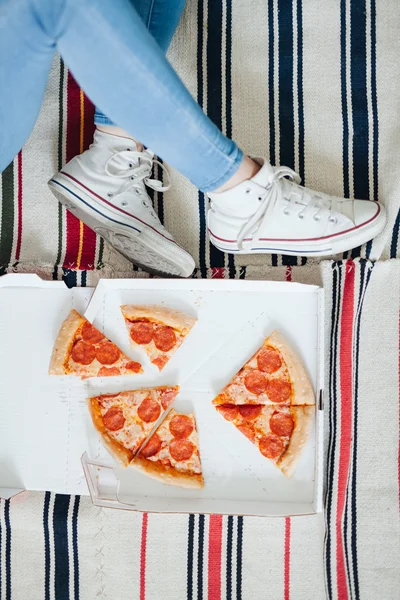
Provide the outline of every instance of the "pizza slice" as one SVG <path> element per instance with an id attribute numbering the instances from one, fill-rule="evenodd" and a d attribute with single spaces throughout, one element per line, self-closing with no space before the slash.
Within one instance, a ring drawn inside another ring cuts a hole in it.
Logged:
<path id="1" fill-rule="evenodd" d="M 145 350 L 151 361 L 161 371 L 168 361 L 184 340 L 197 320 L 196 318 L 186 314 L 184 312 L 161 306 L 151 305 L 123 305 L 121 309 L 130 336 L 131 344 L 142 346 Z"/>
<path id="2" fill-rule="evenodd" d="M 216 409 L 225 419 L 229 421 L 256 446 L 261 453 L 278 467 L 286 477 L 291 477 L 300 458 L 301 453 L 311 434 L 315 410 L 315 406 L 287 406 L 243 405 L 217 405 Z"/>
<path id="3" fill-rule="evenodd" d="M 49 375 L 75 375 L 83 378 L 137 374 L 143 371 L 140 363 L 133 361 L 88 321 L 76 311 L 72 310 L 62 325 L 55 343 L 52 354 L 49 369 Z"/>
<path id="4" fill-rule="evenodd" d="M 223 404 L 307 405 L 315 405 L 314 391 L 306 370 L 301 361 L 281 334 L 275 331 L 265 341 L 261 348 L 251 357 L 214 400 L 214 405 Z"/>
<path id="5" fill-rule="evenodd" d="M 165 412 L 178 394 L 179 386 L 172 387 L 162 386 L 161 387 L 121 392 L 122 393 L 96 396 L 88 399 L 88 405 L 94 426 L 99 433 L 104 444 L 111 454 L 115 458 L 125 466 L 129 464 L 151 431 L 159 417 Z"/>
<path id="6" fill-rule="evenodd" d="M 168 415 L 132 462 L 131 466 L 145 474 L 166 484 L 186 488 L 200 488 L 204 486 L 199 450 L 199 442 L 195 417 L 193 413 L 187 415 L 178 413 L 172 408 Z"/>

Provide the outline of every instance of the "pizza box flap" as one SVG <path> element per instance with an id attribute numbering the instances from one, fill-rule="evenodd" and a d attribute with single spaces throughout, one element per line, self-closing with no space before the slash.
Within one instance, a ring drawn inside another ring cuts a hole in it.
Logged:
<path id="1" fill-rule="evenodd" d="M 81 445 L 74 462 L 74 439 L 79 433 L 80 414 L 76 414 L 74 402 L 85 403 L 85 392 L 80 382 L 66 378 L 50 378 L 47 373 L 52 347 L 62 322 L 72 308 L 84 313 L 93 292 L 91 288 L 80 288 L 68 289 L 63 281 L 45 281 L 36 275 L 26 274 L 8 274 L 0 278 L 0 497 L 8 498 L 24 489 L 66 491 L 70 488 L 69 480 L 81 481 L 80 485 L 73 485 L 77 492 L 88 493 L 79 463 L 82 448 L 87 446 L 83 429 Z"/>

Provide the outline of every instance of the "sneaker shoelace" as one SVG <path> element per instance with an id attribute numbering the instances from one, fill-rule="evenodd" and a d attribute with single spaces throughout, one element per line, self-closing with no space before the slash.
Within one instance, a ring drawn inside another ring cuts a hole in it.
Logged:
<path id="1" fill-rule="evenodd" d="M 138 194 L 143 195 L 142 203 L 145 206 L 152 209 L 152 203 L 145 190 L 145 186 L 159 192 L 167 191 L 170 187 L 171 183 L 170 173 L 167 167 L 155 158 L 153 153 L 148 150 L 141 151 L 127 150 L 123 150 L 113 154 L 107 161 L 105 165 L 105 170 L 108 175 L 115 178 L 126 180 L 117 192 L 111 194 L 114 198 L 119 196 L 133 187 Z M 163 182 L 157 179 L 151 178 L 152 171 L 154 164 L 158 165 L 166 176 L 167 180 L 167 184 L 163 186 Z M 127 168 L 122 168 L 119 164 L 116 171 L 115 160 L 117 156 L 127 161 Z M 110 167 L 114 161 L 114 166 L 112 171 Z"/>
<path id="2" fill-rule="evenodd" d="M 272 178 L 265 188 L 265 193 L 261 194 L 258 199 L 260 203 L 259 207 L 249 220 L 244 224 L 239 233 L 237 240 L 238 248 L 243 251 L 246 239 L 261 228 L 264 222 L 277 204 L 284 204 L 283 212 L 285 216 L 297 216 L 297 218 L 304 219 L 311 217 L 316 221 L 321 221 L 327 218 L 333 223 L 336 223 L 336 218 L 332 216 L 332 201 L 327 197 L 323 197 L 308 190 L 306 195 L 311 197 L 307 200 L 305 197 L 305 189 L 299 186 L 301 180 L 298 174 L 288 167 L 284 166 L 274 167 L 274 173 Z M 289 196 L 285 196 L 283 180 L 285 180 L 291 187 L 295 188 L 296 194 L 292 195 L 292 189 Z M 299 211 L 300 204 L 303 208 Z"/>

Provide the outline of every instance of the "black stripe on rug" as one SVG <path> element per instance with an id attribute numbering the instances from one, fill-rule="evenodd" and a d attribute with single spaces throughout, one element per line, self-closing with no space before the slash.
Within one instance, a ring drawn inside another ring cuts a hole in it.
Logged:
<path id="1" fill-rule="evenodd" d="M 72 535 L 73 557 L 74 586 L 74 600 L 79 600 L 80 596 L 79 575 L 79 564 L 78 541 L 78 519 L 80 503 L 80 497 L 78 494 L 74 499 L 74 503 L 72 519 Z"/>
<path id="2" fill-rule="evenodd" d="M 227 530 L 226 553 L 226 600 L 232 600 L 232 565 L 233 543 L 233 517 L 228 515 L 227 522 Z"/>
<path id="3" fill-rule="evenodd" d="M 197 567 L 197 600 L 203 600 L 203 592 L 204 580 L 203 576 L 204 556 L 204 539 L 205 517 L 202 513 L 198 517 L 198 544 Z"/>
<path id="4" fill-rule="evenodd" d="M 11 600 L 12 583 L 11 566 L 12 568 L 11 561 L 12 535 L 10 512 L 11 500 L 9 499 L 4 501 L 4 511 L 5 533 L 5 575 L 6 573 L 5 582 L 5 600 Z"/>
<path id="5" fill-rule="evenodd" d="M 46 492 L 44 499 L 43 518 L 44 540 L 44 560 L 45 558 L 44 567 L 45 568 L 44 579 L 45 588 L 44 590 L 45 596 L 45 600 L 50 600 L 50 544 L 49 521 L 49 509 L 51 496 L 51 492 Z"/>
<path id="6" fill-rule="evenodd" d="M 54 548 L 54 563 L 55 567 L 54 584 L 55 600 L 69 600 L 70 596 L 69 591 L 69 571 L 70 565 L 68 547 L 68 516 L 70 501 L 70 495 L 56 494 L 54 499 L 53 518 Z"/>
<path id="7" fill-rule="evenodd" d="M 207 58 L 206 70 L 207 74 L 207 112 L 208 116 L 221 131 L 222 129 L 222 68 L 221 53 L 222 43 L 223 13 L 222 0 L 212 0 L 207 3 L 208 20 L 207 21 L 208 28 L 207 43 L 207 50 L 206 54 Z M 210 266 L 220 268 L 225 266 L 225 254 L 209 243 L 210 261 Z"/>
<path id="8" fill-rule="evenodd" d="M 390 257 L 393 258 L 397 258 L 397 254 L 399 245 L 400 229 L 400 209 L 399 211 L 396 218 L 393 230 L 391 244 L 390 253 Z"/>
<path id="9" fill-rule="evenodd" d="M 238 515 L 237 520 L 237 541 L 236 564 L 236 600 L 242 600 L 242 572 L 243 550 L 243 517 Z"/>
<path id="10" fill-rule="evenodd" d="M 354 198 L 366 199 L 370 198 L 369 183 L 369 132 L 367 90 L 367 60 L 366 1 L 350 0 L 350 73 L 353 129 L 352 149 L 353 159 Z M 352 249 L 351 255 L 353 258 L 361 256 L 361 247 Z"/>
<path id="11" fill-rule="evenodd" d="M 346 16 L 346 6 L 347 0 L 341 0 L 340 5 L 340 47 L 341 83 L 341 98 L 343 129 L 343 188 L 345 197 L 349 197 L 350 193 L 349 174 L 349 124 L 347 104 L 347 96 L 348 92 L 347 85 L 347 60 L 346 55 L 347 45 L 346 41 L 347 29 L 348 26 Z"/>
<path id="12" fill-rule="evenodd" d="M 187 562 L 187 600 L 193 600 L 193 573 L 194 551 L 194 538 L 195 516 L 192 514 L 190 514 L 188 520 L 188 539 Z"/>

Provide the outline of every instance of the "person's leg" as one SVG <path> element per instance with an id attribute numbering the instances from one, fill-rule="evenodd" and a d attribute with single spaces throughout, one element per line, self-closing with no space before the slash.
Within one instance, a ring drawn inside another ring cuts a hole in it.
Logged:
<path id="1" fill-rule="evenodd" d="M 187 177 L 200 189 L 210 193 L 211 203 L 208 219 L 211 241 L 220 249 L 231 252 L 276 252 L 307 255 L 328 255 L 362 244 L 381 231 L 385 222 L 384 209 L 375 203 L 354 202 L 317 193 L 299 186 L 294 173 L 285 167 L 274 168 L 266 162 L 254 167 L 250 159 L 245 160 L 242 151 L 209 120 L 184 86 L 159 47 L 128 0 L 106 0 L 102 2 L 69 0 L 64 29 L 58 41 L 59 48 L 77 79 L 95 102 L 101 105 L 108 115 L 131 135 L 140 140 Z M 133 233 L 135 226 L 112 217 L 120 210 L 133 219 L 137 219 L 139 206 L 127 192 L 132 188 L 141 197 L 137 181 L 150 185 L 151 160 L 136 152 L 124 138 L 109 136 L 98 156 L 107 147 L 102 159 L 93 168 L 99 170 L 95 191 L 69 173 L 51 185 L 64 188 L 64 195 L 94 229 L 101 222 L 100 232 L 115 241 L 116 235 L 124 235 L 124 252 L 131 257 L 131 248 L 141 244 L 141 251 L 152 246 L 151 251 L 173 263 L 173 241 L 164 231 L 156 230 L 168 241 L 157 244 L 156 237 L 150 238 L 150 221 L 142 218 L 139 234 Z M 253 178 L 247 173 L 262 166 Z M 120 206 L 132 207 L 129 212 Z"/>
<path id="2" fill-rule="evenodd" d="M 165 57 L 163 52 L 149 32 L 129 0 L 86 0 L 82 2 L 68 0 L 64 30 L 58 40 L 58 47 L 72 72 L 92 100 L 116 123 L 193 181 L 196 186 L 205 191 L 215 189 L 227 181 L 238 169 L 243 159 L 243 153 L 234 142 L 223 135 L 220 131 L 203 113 Z"/>
<path id="3" fill-rule="evenodd" d="M 177 245 L 171 234 L 164 228 L 154 212 L 147 190 L 151 186 L 160 189 L 160 183 L 152 181 L 153 156 L 134 141 L 134 137 L 141 140 L 149 147 L 167 134 L 170 138 L 168 144 L 183 143 L 179 131 L 190 129 L 192 141 L 203 147 L 197 158 L 198 162 L 214 153 L 218 161 L 227 150 L 226 168 L 236 171 L 243 157 L 242 152 L 211 123 L 190 95 L 165 58 L 165 53 L 177 25 L 185 0 L 139 0 L 140 16 L 130 0 L 107 1 L 102 4 L 88 1 L 84 5 L 70 4 L 70 11 L 65 16 L 65 30 L 59 41 L 59 48 L 68 65 L 90 97 L 105 110 L 103 116 L 97 112 L 95 121 L 97 125 L 93 143 L 87 151 L 73 158 L 49 183 L 54 195 L 81 219 L 132 261 L 158 273 L 189 276 L 196 265 L 191 256 Z M 140 125 L 144 118 L 154 135 L 142 138 Z M 204 127 L 197 128 L 196 120 L 203 121 L 210 131 L 204 131 Z M 90 60 L 81 74 L 81 66 L 88 56 Z M 183 146 L 177 150 L 177 157 L 186 152 Z M 115 104 L 122 103 L 121 111 L 114 112 Z M 179 168 L 177 164 L 164 153 L 163 157 Z M 112 54 L 112 60 L 104 62 L 105 54 Z M 98 80 L 92 90 L 89 81 Z M 152 104 L 157 97 L 159 106 Z M 223 148 L 217 143 L 221 137 Z M 84 52 L 90 49 L 90 56 Z M 161 155 L 162 149 L 156 151 Z"/>
<path id="4" fill-rule="evenodd" d="M 27 0 L 19 0 L 15 2 L 6 0 L 0 0 L 0 173 L 5 169 L 19 151 L 29 135 L 38 116 L 55 47 L 55 38 L 47 35 L 43 22 L 39 20 L 35 12 Z M 59 0 L 51 0 L 44 4 L 43 14 L 46 21 L 52 20 L 54 10 Z"/>
<path id="5" fill-rule="evenodd" d="M 165 54 L 168 49 L 182 14 L 186 0 L 130 0 L 150 33 Z M 125 137 L 130 137 L 121 128 L 117 127 L 110 118 L 101 111 L 99 107 L 96 107 L 94 121 L 101 131 L 117 135 L 121 135 Z"/>

